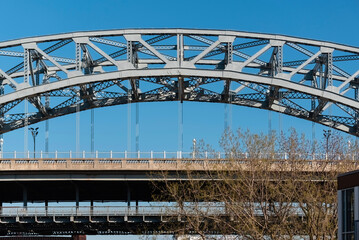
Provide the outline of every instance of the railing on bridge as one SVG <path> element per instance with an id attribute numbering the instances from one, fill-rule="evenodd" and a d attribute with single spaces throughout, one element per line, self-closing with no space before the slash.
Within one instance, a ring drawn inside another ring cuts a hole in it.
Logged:
<path id="1" fill-rule="evenodd" d="M 312 160 L 359 160 L 359 154 L 354 153 L 344 154 L 316 153 L 305 153 L 303 154 L 282 152 L 270 153 L 257 153 L 253 154 L 246 152 L 235 153 L 215 152 L 194 152 L 172 151 L 145 151 L 131 152 L 125 151 L 121 152 L 111 151 L 100 151 L 90 152 L 86 151 L 78 152 L 69 151 L 39 152 L 30 152 L 32 151 L 22 152 L 13 151 L 11 152 L 0 152 L 0 161 L 3 159 L 248 159 L 252 158 L 263 159 L 272 159 L 285 160 L 289 159 Z"/>
<path id="2" fill-rule="evenodd" d="M 171 221 L 183 221 L 181 212 L 186 211 L 186 215 L 193 214 L 198 214 L 198 211 L 190 208 L 181 208 L 174 206 L 103 206 L 55 207 L 51 206 L 43 207 L 4 207 L 0 208 L 0 233 L 5 235 L 14 234 L 25 233 L 45 235 L 53 235 L 86 234 L 146 234 L 149 232 L 159 231 L 159 224 Z M 217 216 L 226 218 L 229 216 L 226 212 L 224 206 L 203 206 L 200 211 L 207 216 Z"/>
<path id="3" fill-rule="evenodd" d="M 187 217 L 196 216 L 208 217 L 209 222 L 213 219 L 222 219 L 226 221 L 236 221 L 237 216 L 227 210 L 224 204 L 214 203 L 215 204 L 202 203 L 198 203 L 202 205 L 193 206 L 189 205 L 180 207 L 171 205 L 157 206 L 134 206 L 128 207 L 124 206 L 62 207 L 2 207 L 0 213 L 0 231 L 3 235 L 22 234 L 58 235 L 81 234 L 152 234 L 156 232 L 160 234 L 173 234 L 173 232 L 166 230 L 161 230 L 160 226 L 163 224 L 172 224 L 176 222 L 184 224 L 188 221 Z M 252 205 L 252 210 L 258 218 L 269 216 L 269 212 L 260 207 L 260 203 Z M 304 215 L 302 210 L 293 204 L 290 214 L 293 217 L 297 217 L 302 218 Z"/>
<path id="4" fill-rule="evenodd" d="M 105 216 L 146 215 L 157 215 L 155 216 L 167 215 L 169 216 L 179 212 L 179 209 L 176 207 L 154 206 L 138 206 L 136 207 L 120 206 L 67 206 L 38 206 L 34 207 L 2 207 L 1 210 L 0 217 L 12 217 L 41 216 Z M 212 208 L 212 212 L 216 211 L 220 212 L 224 210 L 220 208 L 213 209 Z"/>
<path id="5" fill-rule="evenodd" d="M 237 165 L 244 169 L 250 169 L 253 159 L 263 159 L 271 161 L 267 168 L 276 171 L 290 171 L 294 166 L 299 167 L 304 171 L 316 171 L 319 169 L 330 171 L 338 164 L 344 163 L 359 164 L 359 155 L 353 154 L 342 155 L 320 154 L 299 154 L 281 153 L 263 154 L 235 153 L 231 154 L 219 152 L 156 152 L 149 152 L 82 152 L 78 157 L 79 153 L 67 152 L 35 153 L 27 152 L 23 158 L 24 153 L 14 152 L 10 153 L 6 152 L 0 160 L 0 170 L 5 171 L 27 171 L 46 170 L 51 171 L 55 170 L 60 171 L 64 170 L 79 171 L 103 170 L 132 171 L 153 171 L 164 170 L 168 171 L 197 170 L 217 170 L 221 167 Z"/>
<path id="6" fill-rule="evenodd" d="M 199 215 L 199 214 L 206 215 L 230 215 L 223 203 L 198 203 L 194 205 L 189 204 L 181 207 L 173 205 L 149 206 L 74 206 L 51 206 L 21 207 L 1 207 L 0 218 L 13 217 L 37 217 L 70 216 L 74 217 L 87 216 L 142 216 L 158 216 Z M 256 215 L 259 216 L 263 215 L 263 210 L 260 203 L 253 204 L 253 210 Z M 303 216 L 303 211 L 293 203 L 292 210 L 293 215 Z"/>

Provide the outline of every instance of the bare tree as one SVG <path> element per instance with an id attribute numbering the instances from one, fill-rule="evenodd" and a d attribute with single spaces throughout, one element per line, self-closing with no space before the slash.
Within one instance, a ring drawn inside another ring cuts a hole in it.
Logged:
<path id="1" fill-rule="evenodd" d="M 313 143 L 306 139 L 305 135 L 299 135 L 295 129 L 290 129 L 287 134 L 278 135 L 274 132 L 269 136 L 262 133 L 252 133 L 248 130 L 244 132 L 240 129 L 235 132 L 226 131 L 220 140 L 220 144 L 226 154 L 227 160 L 209 159 L 201 160 L 202 166 L 200 170 L 193 171 L 193 163 L 189 162 L 187 167 L 176 173 L 176 181 L 168 181 L 168 173 L 163 174 L 164 182 L 160 190 L 162 199 L 171 200 L 178 206 L 178 221 L 172 221 L 171 229 L 176 229 L 179 234 L 193 233 L 198 235 L 203 239 L 209 238 L 213 232 L 225 235 L 236 235 L 244 239 L 291 239 L 295 236 L 305 236 L 310 239 L 335 239 L 337 230 L 336 176 L 340 172 L 347 171 L 355 168 L 355 162 L 347 158 L 348 152 L 357 149 L 358 143 L 353 141 L 353 145 L 343 144 L 346 140 L 341 135 L 334 133 L 329 143 L 332 155 L 331 159 L 313 159 Z M 215 152 L 212 148 L 200 140 L 197 151 Z M 320 144 L 316 143 L 316 148 L 319 153 L 323 153 L 327 143 L 321 140 Z"/>

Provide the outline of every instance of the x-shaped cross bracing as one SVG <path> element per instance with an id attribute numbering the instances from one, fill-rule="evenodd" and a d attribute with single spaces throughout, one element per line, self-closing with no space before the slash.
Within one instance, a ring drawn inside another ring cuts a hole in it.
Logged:
<path id="1" fill-rule="evenodd" d="M 131 29 L 123 30 L 72 33 L 22 39 L 0 43 L 0 74 L 1 78 L 0 93 L 0 134 L 40 121 L 87 109 L 136 102 L 167 101 L 188 101 L 217 102 L 261 108 L 283 113 L 316 122 L 358 136 L 358 120 L 359 102 L 358 88 L 359 66 L 359 48 L 332 43 L 285 36 L 231 31 L 184 29 Z M 24 111 L 25 101 L 30 103 L 29 112 Z"/>

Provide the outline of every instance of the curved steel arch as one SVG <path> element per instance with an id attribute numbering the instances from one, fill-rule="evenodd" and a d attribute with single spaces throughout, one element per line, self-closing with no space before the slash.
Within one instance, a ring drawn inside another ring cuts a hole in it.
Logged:
<path id="1" fill-rule="evenodd" d="M 179 29 L 129 29 L 104 31 L 71 33 L 14 40 L 0 43 L 0 133 L 4 133 L 27 125 L 80 110 L 136 102 L 167 101 L 187 101 L 220 102 L 272 110 L 323 124 L 354 135 L 359 136 L 358 123 L 359 99 L 358 89 L 359 63 L 359 48 L 334 43 L 277 35 L 215 30 Z M 11 61 L 15 62 L 13 67 L 7 66 Z"/>

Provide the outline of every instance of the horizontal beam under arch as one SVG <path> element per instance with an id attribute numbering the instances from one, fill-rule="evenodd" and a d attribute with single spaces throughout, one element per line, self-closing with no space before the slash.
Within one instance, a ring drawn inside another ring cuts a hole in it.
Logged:
<path id="1" fill-rule="evenodd" d="M 145 77 L 190 77 L 213 78 L 218 78 L 223 80 L 242 81 L 268 85 L 287 89 L 308 94 L 320 98 L 330 101 L 335 101 L 356 109 L 359 109 L 359 102 L 343 96 L 335 92 L 317 89 L 310 86 L 306 86 L 295 82 L 291 82 L 285 79 L 261 76 L 232 71 L 211 71 L 200 69 L 193 69 L 173 68 L 171 69 L 146 69 L 126 70 L 101 74 L 79 76 L 60 81 L 19 90 L 17 92 L 8 94 L 0 97 L 0 104 L 5 104 L 16 100 L 34 96 L 44 93 L 52 91 L 85 84 L 113 80 L 121 80 L 135 78 L 135 79 Z"/>
<path id="2" fill-rule="evenodd" d="M 359 109 L 359 102 L 348 98 L 336 93 L 324 89 L 320 90 L 311 86 L 307 86 L 279 78 L 254 75 L 232 71 L 213 71 L 198 69 L 170 68 L 172 69 L 156 69 L 126 70 L 100 74 L 78 76 L 46 84 L 23 89 L 17 91 L 0 97 L 0 104 L 5 105 L 12 102 L 31 98 L 55 91 L 83 85 L 112 81 L 122 81 L 127 79 L 156 78 L 176 78 L 180 77 L 184 78 L 209 79 L 218 79 L 215 81 L 228 80 L 240 83 L 244 85 L 253 83 L 262 86 L 275 87 L 288 90 L 292 92 L 305 94 L 306 96 L 328 102 L 339 103 L 353 109 Z M 319 116 L 312 118 L 311 112 L 300 111 L 297 109 L 289 109 L 276 101 L 269 107 L 262 103 L 250 101 L 235 102 L 236 97 L 232 96 L 231 104 L 267 109 L 316 122 L 356 135 L 352 126 L 333 122 L 328 118 L 322 118 Z M 92 105 L 86 104 L 82 104 L 80 108 L 81 111 L 94 108 L 128 103 L 127 96 L 122 96 L 122 98 L 107 99 L 110 103 L 100 104 L 101 100 L 94 100 Z M 45 117 L 38 113 L 34 118 L 29 117 L 28 124 L 32 124 L 44 120 L 76 112 L 76 106 L 67 106 L 66 110 L 60 111 L 52 115 L 51 114 Z M 182 100 L 187 101 L 220 102 L 229 103 L 221 97 L 215 99 L 203 98 L 205 99 L 188 97 Z M 1 132 L 7 132 L 22 126 L 21 122 L 23 118 L 14 123 L 8 125 L 4 125 Z M 176 97 L 168 98 L 145 100 L 146 98 L 135 100 L 135 102 L 164 101 L 177 101 Z"/>

